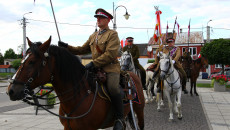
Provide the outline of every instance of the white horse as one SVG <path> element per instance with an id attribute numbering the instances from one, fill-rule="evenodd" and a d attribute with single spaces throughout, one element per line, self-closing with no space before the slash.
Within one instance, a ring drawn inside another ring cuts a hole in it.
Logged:
<path id="1" fill-rule="evenodd" d="M 126 52 L 123 52 L 121 56 L 120 61 L 121 70 L 128 71 L 130 71 L 136 74 L 141 80 L 141 77 L 140 70 L 135 68 L 135 67 L 131 53 L 128 51 L 124 51 Z M 143 90 L 144 96 L 146 100 L 147 98 L 146 90 Z"/>
<path id="2" fill-rule="evenodd" d="M 154 72 L 150 71 L 147 70 L 148 67 L 154 63 L 149 63 L 145 65 L 144 68 L 146 71 L 146 80 L 147 94 L 147 98 L 145 100 L 146 103 L 152 102 L 155 98 L 157 103 L 158 107 L 157 105 L 157 110 L 160 111 L 160 106 L 163 106 L 164 104 L 163 102 L 161 93 L 157 93 L 157 89 L 157 85 L 158 81 L 156 77 L 154 78 L 153 79 Z M 156 99 L 156 94 L 157 94 L 157 98 Z"/>
<path id="3" fill-rule="evenodd" d="M 178 119 L 182 119 L 181 102 L 181 86 L 180 79 L 178 71 L 174 68 L 171 57 L 170 58 L 170 53 L 167 54 L 163 53 L 164 54 L 160 54 L 160 62 L 159 60 L 160 68 L 160 77 L 163 81 L 164 79 L 164 93 L 166 96 L 168 100 L 169 109 L 170 111 L 169 120 L 172 121 L 173 119 L 173 108 L 176 113 L 178 113 Z M 177 101 L 176 103 L 176 99 L 177 97 Z"/>

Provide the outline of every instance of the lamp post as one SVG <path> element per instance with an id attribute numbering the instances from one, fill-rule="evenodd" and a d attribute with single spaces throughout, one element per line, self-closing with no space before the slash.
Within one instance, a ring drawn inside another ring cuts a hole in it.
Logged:
<path id="1" fill-rule="evenodd" d="M 207 23 L 207 42 L 205 43 L 209 43 L 210 41 L 210 26 L 208 26 L 208 23 L 212 21 L 213 20 L 209 20 Z M 211 73 L 211 67 L 212 66 L 208 65 L 208 75 L 212 74 Z"/>
<path id="2" fill-rule="evenodd" d="M 124 15 L 125 19 L 128 20 L 130 15 L 129 13 L 128 15 L 127 8 L 125 6 L 121 5 L 117 6 L 114 10 L 114 1 L 113 3 L 113 14 L 114 18 L 113 29 L 116 30 L 117 29 L 116 24 L 116 12 L 117 8 L 122 7 L 126 9 L 126 13 Z"/>
<path id="3" fill-rule="evenodd" d="M 23 17 L 22 21 L 23 29 L 23 59 L 25 57 L 26 47 L 26 22 L 27 24 L 26 20 L 25 15 L 33 12 L 28 12 L 24 14 Z"/>
<path id="4" fill-rule="evenodd" d="M 212 21 L 213 20 L 209 20 L 207 23 L 207 43 L 211 42 L 210 41 L 210 26 L 208 26 L 208 23 Z"/>

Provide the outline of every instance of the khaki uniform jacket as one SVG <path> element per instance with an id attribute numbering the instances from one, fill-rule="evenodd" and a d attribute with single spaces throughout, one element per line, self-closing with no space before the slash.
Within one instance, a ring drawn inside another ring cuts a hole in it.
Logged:
<path id="1" fill-rule="evenodd" d="M 76 55 L 80 55 L 85 54 L 92 52 L 92 56 L 93 62 L 96 67 L 101 68 L 106 72 L 113 72 L 120 73 L 120 66 L 119 62 L 117 58 L 118 54 L 118 50 L 120 46 L 120 41 L 117 32 L 113 30 L 111 30 L 107 27 L 105 32 L 99 35 L 97 34 L 100 32 L 94 32 L 89 38 L 83 45 L 83 46 L 74 47 L 69 45 L 68 48 L 68 50 L 72 53 Z M 100 50 L 99 52 L 97 48 L 96 47 L 97 44 Z M 97 37 L 98 41 L 96 39 Z M 101 50 L 102 54 L 100 52 Z"/>
<path id="2" fill-rule="evenodd" d="M 174 64 L 176 68 L 182 68 L 182 66 L 179 61 L 178 61 L 181 55 L 181 52 L 179 47 L 175 47 L 177 48 L 176 51 L 175 50 L 173 57 L 172 55 L 172 60 L 176 61 L 175 62 L 175 64 Z M 170 48 L 168 46 L 163 48 L 163 53 L 167 53 L 166 54 L 170 52 L 175 46 Z M 157 57 L 157 55 L 159 51 L 159 49 L 156 50 L 155 64 L 158 64 L 157 68 L 158 70 L 159 64 L 158 65 L 159 61 Z"/>
<path id="3" fill-rule="evenodd" d="M 139 60 L 138 59 L 140 55 L 138 46 L 133 44 L 131 47 L 127 45 L 128 46 L 125 46 L 122 50 L 123 52 L 128 51 L 131 53 L 133 60 L 135 65 L 139 65 Z"/>

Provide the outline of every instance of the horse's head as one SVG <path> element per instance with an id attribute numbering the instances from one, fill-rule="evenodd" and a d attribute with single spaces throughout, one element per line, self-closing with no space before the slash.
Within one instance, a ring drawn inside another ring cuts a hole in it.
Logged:
<path id="1" fill-rule="evenodd" d="M 201 59 L 201 63 L 204 69 L 205 67 L 207 70 L 208 66 L 208 59 L 207 58 L 202 56 Z"/>
<path id="2" fill-rule="evenodd" d="M 163 79 L 164 79 L 166 74 L 168 73 L 170 68 L 171 68 L 172 64 L 172 59 L 171 61 L 170 53 L 167 54 L 163 53 L 164 54 L 159 53 L 160 55 L 160 61 L 159 61 L 161 73 L 160 71 L 160 78 Z"/>
<path id="3" fill-rule="evenodd" d="M 50 81 L 51 75 L 51 70 L 48 68 L 52 67 L 46 63 L 48 62 L 52 62 L 49 60 L 48 52 L 47 51 L 50 45 L 51 41 L 51 36 L 47 41 L 42 44 L 35 44 L 30 41 L 27 37 L 28 43 L 28 44 L 30 48 L 26 55 L 26 56 L 22 61 L 20 66 L 14 76 L 13 76 L 9 86 L 8 87 L 8 92 L 7 92 L 10 97 L 10 99 L 14 101 L 16 100 L 20 100 L 26 97 L 27 94 L 30 94 L 31 90 Z"/>
<path id="4" fill-rule="evenodd" d="M 133 69 L 134 66 L 131 65 L 133 65 L 133 61 L 131 53 L 129 51 L 125 51 L 123 54 L 122 52 L 120 64 L 121 66 L 121 70 L 127 70 L 125 71 L 129 70 L 129 71 Z"/>

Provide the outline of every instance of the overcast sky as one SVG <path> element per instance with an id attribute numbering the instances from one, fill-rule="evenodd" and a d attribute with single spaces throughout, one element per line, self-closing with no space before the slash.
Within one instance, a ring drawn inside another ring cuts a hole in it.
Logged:
<path id="1" fill-rule="evenodd" d="M 154 32 L 154 27 L 156 23 L 156 18 L 154 6 L 159 6 L 159 8 L 162 12 L 161 17 L 162 32 L 165 33 L 165 29 L 168 21 L 169 27 L 169 31 L 172 31 L 173 26 L 176 16 L 181 29 L 183 27 L 183 32 L 187 32 L 188 30 L 189 19 L 191 18 L 191 32 L 199 31 L 203 31 L 204 39 L 206 39 L 206 30 L 207 22 L 211 29 L 211 39 L 224 38 L 230 38 L 230 0 L 116 0 L 112 1 L 106 0 L 52 0 L 61 38 L 61 40 L 75 46 L 83 45 L 90 35 L 94 32 L 95 28 L 96 20 L 93 16 L 97 8 L 103 8 L 112 14 L 113 14 L 113 1 L 116 9 L 119 5 L 125 6 L 131 16 L 127 21 L 123 16 L 125 13 L 125 8 L 121 7 L 117 8 L 116 13 L 116 18 L 117 30 L 120 40 L 129 36 L 134 37 L 134 43 L 147 43 L 150 37 L 152 37 Z M 26 33 L 30 40 L 35 42 L 39 41 L 43 42 L 48 39 L 51 34 L 52 38 L 52 44 L 57 45 L 58 37 L 49 0 L 36 0 L 34 5 L 33 0 L 6 0 L 8 1 L 0 0 L 0 43 L 1 46 L 0 51 L 3 55 L 10 47 L 17 53 L 21 51 L 17 48 L 23 44 L 23 32 L 21 22 L 23 15 L 27 20 Z M 113 27 L 112 20 L 109 25 L 112 30 Z M 31 11 L 33 13 L 26 14 Z M 211 18 L 212 21 L 208 23 Z"/>

